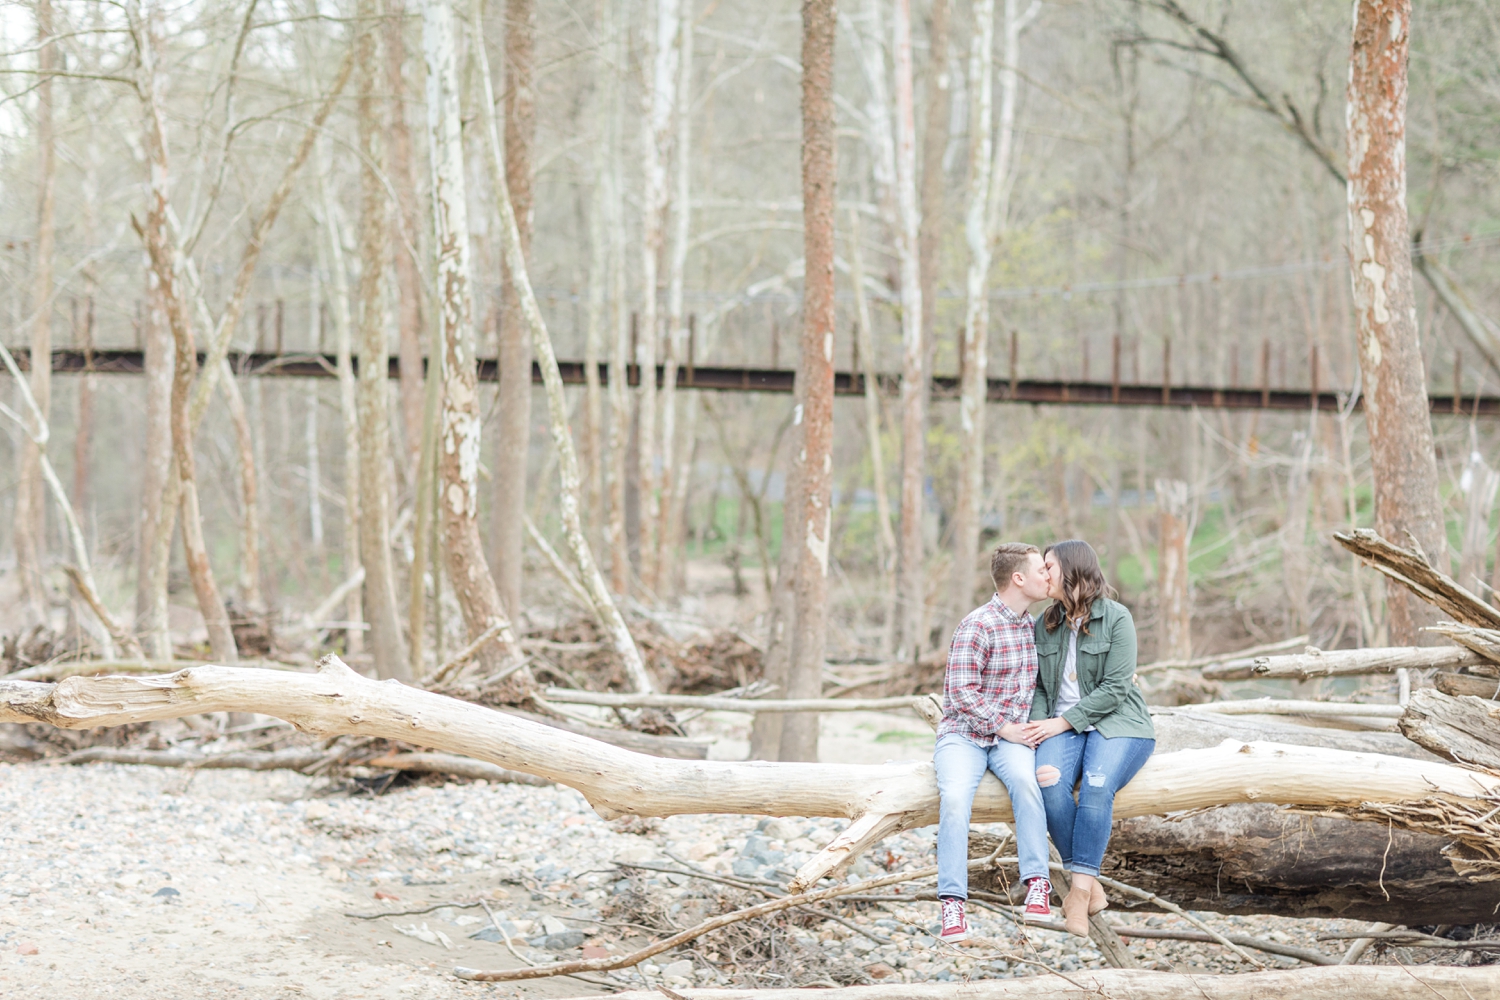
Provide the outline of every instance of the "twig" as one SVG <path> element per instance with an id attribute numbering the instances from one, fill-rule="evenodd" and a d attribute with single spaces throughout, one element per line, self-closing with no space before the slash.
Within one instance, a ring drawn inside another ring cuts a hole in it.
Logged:
<path id="1" fill-rule="evenodd" d="M 505 618 L 498 618 L 472 641 L 445 663 L 438 668 L 427 682 L 429 686 L 442 683 L 471 660 L 492 640 L 499 636 L 509 646 L 515 647 L 514 635 L 507 635 L 511 629 L 511 623 Z M 518 668 L 520 662 L 525 662 L 518 657 L 518 664 L 512 666 L 511 671 Z M 502 671 L 501 677 L 507 672 Z"/>
<path id="2" fill-rule="evenodd" d="M 1265 968 L 1265 964 L 1250 955 L 1228 938 L 1176 905 L 1150 892 L 1098 874 L 1097 880 L 1106 885 L 1133 896 L 1153 903 L 1184 919 L 1212 937 L 1215 941 L 1229 949 L 1249 963 L 1259 968 Z M 1055 863 L 1049 866 L 1058 870 L 1063 870 L 1063 866 Z"/>
<path id="3" fill-rule="evenodd" d="M 788 909 L 871 889 L 936 875 L 938 869 L 934 866 L 915 871 L 891 875 L 867 881 L 783 897 L 717 916 L 626 955 L 600 959 L 575 960 L 544 967 L 512 970 L 482 970 L 458 967 L 453 972 L 457 978 L 473 981 L 498 982 L 550 977 L 578 972 L 604 972 L 636 965 L 658 954 L 670 950 L 722 927 Z M 993 854 L 989 857 L 968 862 L 971 869 L 984 867 L 997 861 Z"/>
<path id="4" fill-rule="evenodd" d="M 554 702 L 626 708 L 700 709 L 708 711 L 792 713 L 810 711 L 876 711 L 912 709 L 915 698 L 910 696 L 875 699 L 824 698 L 808 699 L 751 699 L 705 696 L 658 694 L 629 694 L 581 691 L 556 688 L 548 688 L 545 697 Z"/>
<path id="5" fill-rule="evenodd" d="M 452 902 L 436 903 L 423 908 L 364 914 L 360 913 L 346 912 L 342 915 L 350 918 L 366 920 L 409 915 L 419 915 L 427 913 L 446 907 L 457 909 L 472 908 L 483 904 L 479 901 L 466 903 Z"/>

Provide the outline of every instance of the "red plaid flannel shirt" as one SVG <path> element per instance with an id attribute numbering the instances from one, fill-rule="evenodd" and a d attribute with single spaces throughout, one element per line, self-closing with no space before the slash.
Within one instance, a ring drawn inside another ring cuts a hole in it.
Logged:
<path id="1" fill-rule="evenodd" d="M 1006 723 L 1026 721 L 1030 715 L 1038 670 L 1033 616 L 1028 612 L 1016 613 L 995 595 L 989 602 L 967 615 L 956 629 L 950 647 L 944 683 L 944 715 L 937 734 L 959 733 L 981 746 L 989 747 L 1000 741 L 999 731 Z"/>

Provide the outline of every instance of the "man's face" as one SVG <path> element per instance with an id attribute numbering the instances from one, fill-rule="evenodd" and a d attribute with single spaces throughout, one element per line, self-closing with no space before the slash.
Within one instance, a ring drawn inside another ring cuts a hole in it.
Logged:
<path id="1" fill-rule="evenodd" d="M 1047 568 L 1039 553 L 1034 552 L 1028 554 L 1024 569 L 1013 573 L 1012 580 L 1029 602 L 1037 602 L 1048 598 L 1049 578 Z"/>

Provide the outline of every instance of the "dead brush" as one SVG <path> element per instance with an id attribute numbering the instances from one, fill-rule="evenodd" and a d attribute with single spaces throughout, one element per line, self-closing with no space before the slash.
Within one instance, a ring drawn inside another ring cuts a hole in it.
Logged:
<path id="1" fill-rule="evenodd" d="M 825 917 L 805 910 L 792 910 L 734 923 L 705 935 L 683 951 L 700 965 L 712 967 L 745 988 L 771 987 L 848 986 L 870 981 L 861 967 L 848 959 L 829 956 L 820 946 L 803 944 L 797 933 L 815 933 Z M 619 888 L 604 909 L 605 917 L 669 934 L 716 915 L 732 912 L 762 901 L 761 896 L 722 887 L 701 891 L 690 890 L 676 898 L 641 872 L 625 875 L 626 886 Z"/>

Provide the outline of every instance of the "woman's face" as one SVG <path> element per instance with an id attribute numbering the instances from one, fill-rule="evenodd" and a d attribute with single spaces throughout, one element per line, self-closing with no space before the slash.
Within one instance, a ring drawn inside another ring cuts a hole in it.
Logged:
<path id="1" fill-rule="evenodd" d="M 1061 600 L 1063 596 L 1063 575 L 1057 555 L 1053 552 L 1048 552 L 1045 558 L 1045 565 L 1048 576 L 1048 597 L 1055 600 Z"/>

